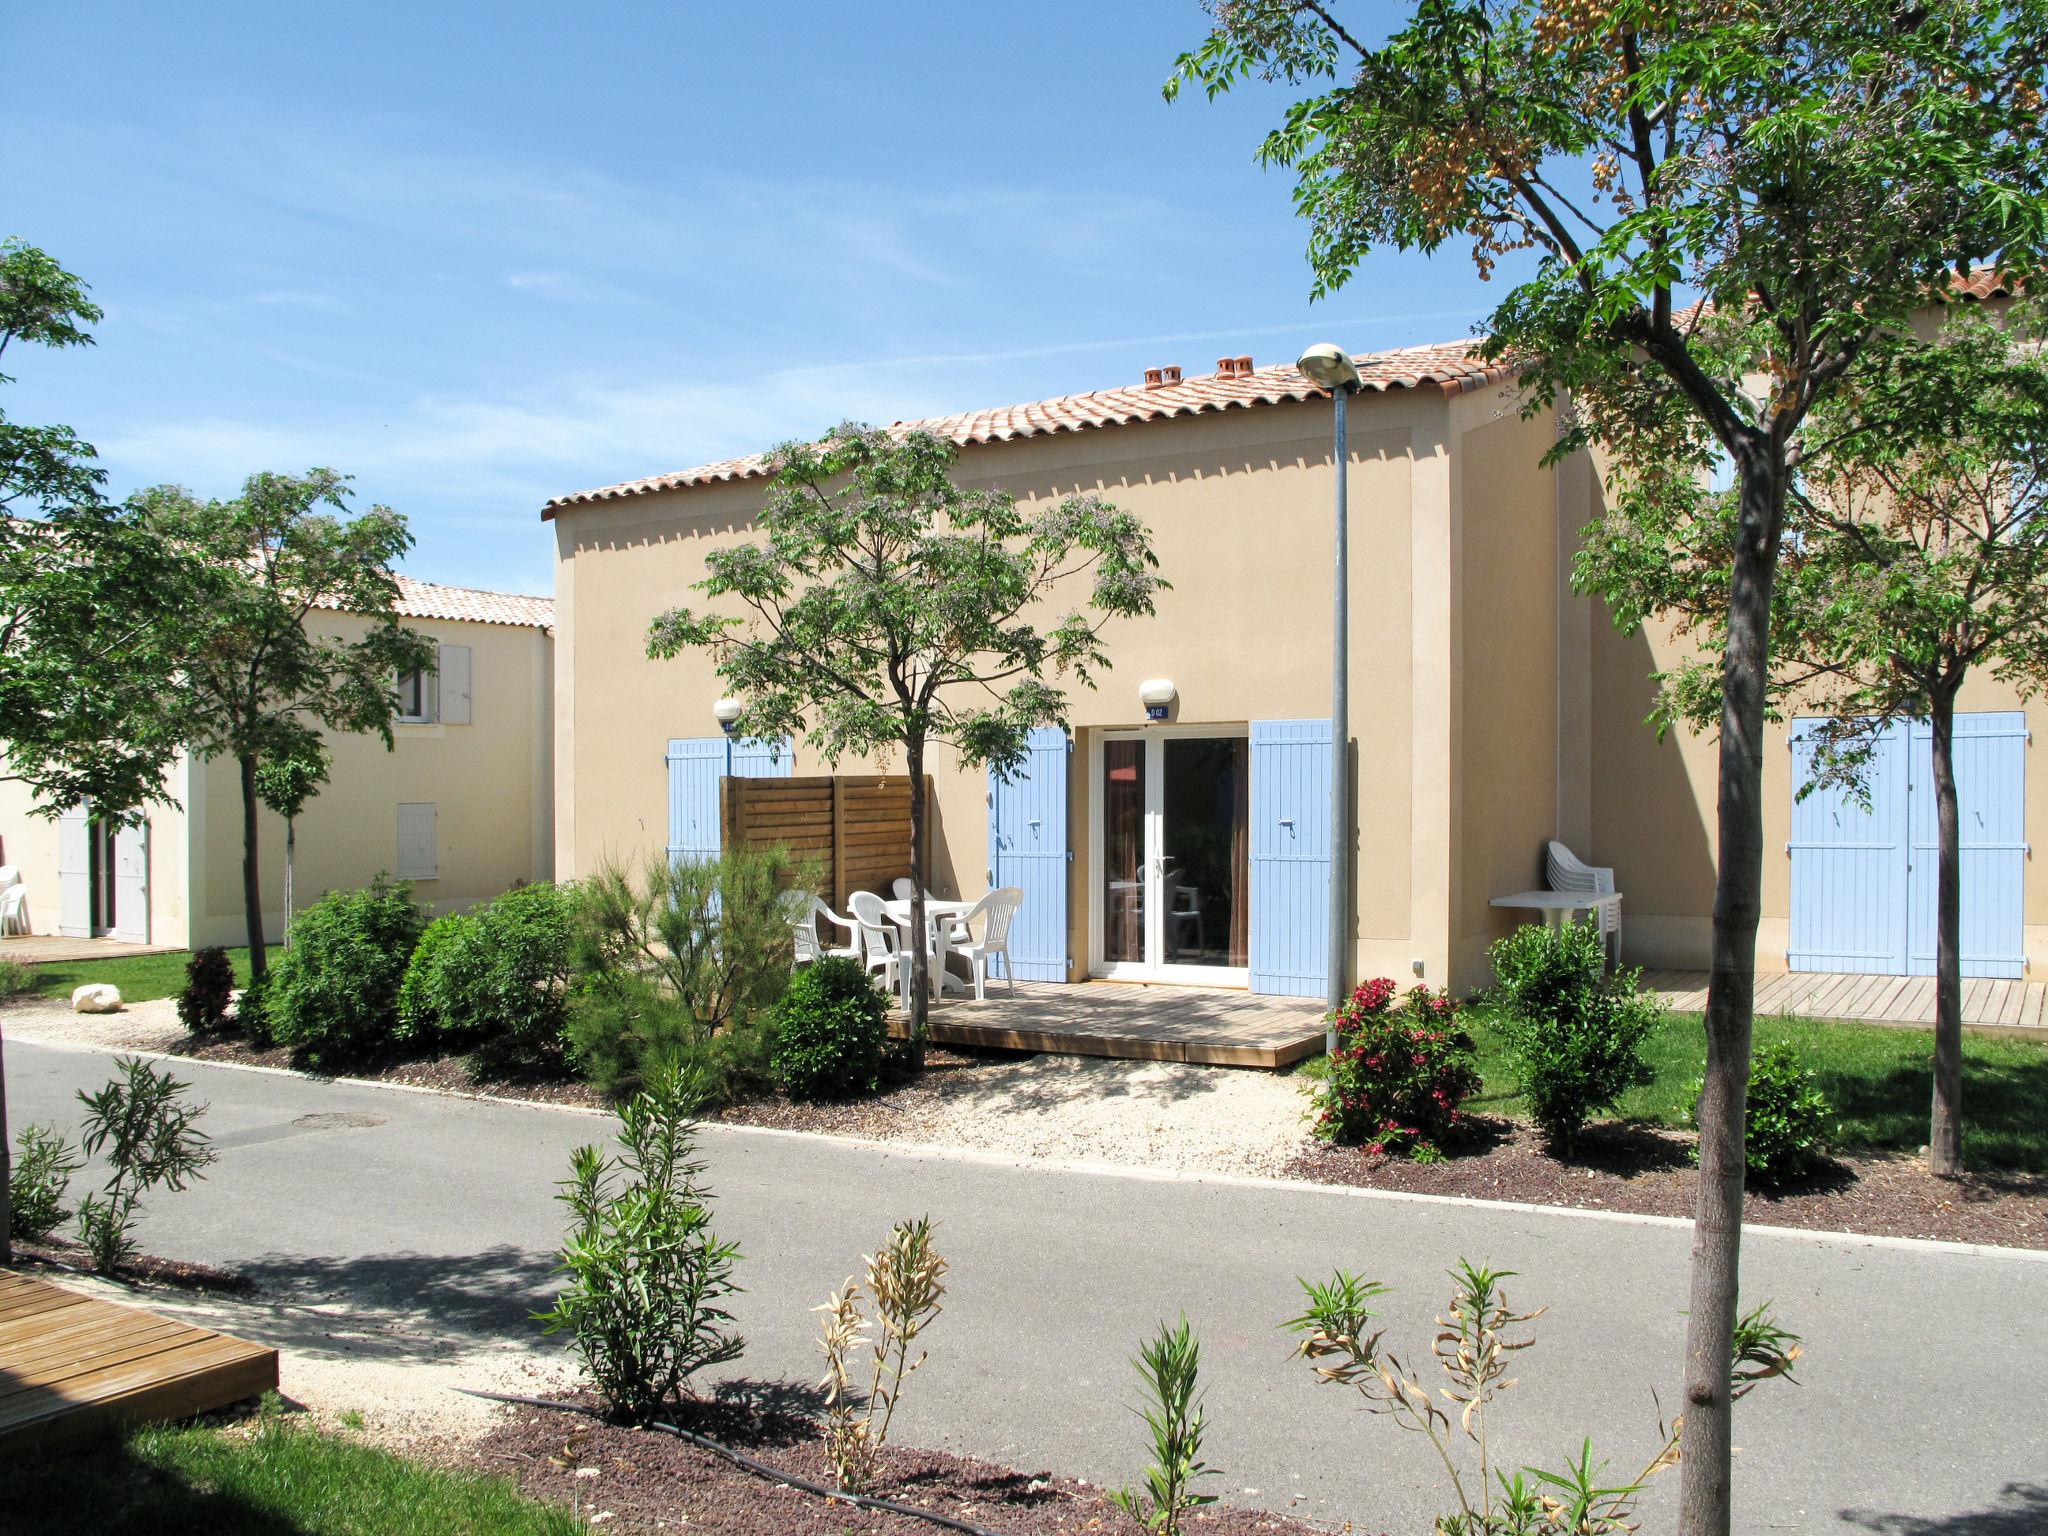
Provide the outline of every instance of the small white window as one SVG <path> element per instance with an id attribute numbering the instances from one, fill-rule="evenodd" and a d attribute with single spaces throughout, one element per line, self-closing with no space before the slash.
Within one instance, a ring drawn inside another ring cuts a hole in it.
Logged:
<path id="1" fill-rule="evenodd" d="M 434 718 L 434 694 L 431 675 L 423 670 L 416 670 L 400 676 L 395 691 L 397 702 L 396 719 L 401 723 L 431 723 Z"/>
<path id="2" fill-rule="evenodd" d="M 405 880 L 430 880 L 438 878 L 437 806 L 432 803 L 400 803 L 397 807 L 397 840 L 396 877 Z"/>

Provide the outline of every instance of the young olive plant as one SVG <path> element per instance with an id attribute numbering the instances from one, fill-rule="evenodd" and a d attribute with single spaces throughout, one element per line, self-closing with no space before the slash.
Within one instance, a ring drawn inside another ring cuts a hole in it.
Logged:
<path id="1" fill-rule="evenodd" d="M 14 1234 L 32 1241 L 44 1237 L 61 1225 L 71 1213 L 63 1206 L 71 1176 L 84 1165 L 64 1137 L 48 1127 L 30 1123 L 19 1132 L 8 1183 Z"/>
<path id="2" fill-rule="evenodd" d="M 1633 1510 L 1650 1477 L 1678 1462 L 1682 1417 L 1663 1427 L 1658 1451 L 1632 1481 L 1603 1484 L 1604 1463 L 1595 1461 L 1590 1439 L 1558 1470 L 1526 1466 L 1509 1473 L 1497 1467 L 1486 1424 L 1489 1406 L 1518 1382 L 1508 1372 L 1512 1355 L 1534 1343 L 1534 1336 L 1519 1333 L 1547 1309 L 1518 1314 L 1509 1306 L 1502 1283 L 1516 1272 L 1494 1271 L 1461 1259 L 1451 1275 L 1455 1291 L 1448 1312 L 1439 1318 L 1431 1352 L 1449 1384 L 1434 1392 L 1383 1341 L 1385 1330 L 1370 1305 L 1391 1288 L 1341 1270 L 1325 1285 L 1302 1281 L 1309 1307 L 1284 1327 L 1302 1336 L 1295 1350 L 1324 1382 L 1356 1388 L 1368 1412 L 1392 1417 L 1401 1428 L 1426 1435 L 1446 1468 L 1458 1507 L 1436 1517 L 1433 1536 L 1621 1536 L 1634 1530 Z M 1763 1380 L 1790 1374 L 1802 1351 L 1797 1337 L 1773 1322 L 1766 1302 L 1738 1319 L 1730 1371 L 1731 1396 L 1738 1400 Z M 1461 1467 L 1461 1436 L 1475 1464 Z"/>
<path id="3" fill-rule="evenodd" d="M 620 1110 L 619 1155 L 614 1159 L 592 1144 L 574 1149 L 571 1174 L 558 1197 L 575 1217 L 559 1266 L 571 1279 L 552 1309 L 537 1316 L 547 1333 L 569 1331 L 598 1390 L 615 1418 L 640 1423 L 677 1398 L 686 1379 L 700 1369 L 739 1358 L 745 1348 L 723 1300 L 740 1289 L 730 1279 L 739 1250 L 712 1234 L 700 1162 L 694 1160 L 694 1128 L 676 1072 L 660 1073 Z"/>
<path id="4" fill-rule="evenodd" d="M 899 1222 L 876 1254 L 864 1258 L 867 1292 L 873 1296 L 880 1334 L 862 1310 L 862 1286 L 851 1276 L 817 1311 L 824 1315 L 822 1348 L 827 1357 L 825 1439 L 839 1489 L 859 1494 L 872 1484 L 905 1379 L 925 1361 L 924 1351 L 911 1359 L 911 1347 L 941 1312 L 947 1263 L 932 1244 L 932 1222 L 927 1216 Z M 864 1346 L 871 1348 L 871 1374 L 865 1397 L 857 1395 L 858 1355 Z"/>
<path id="5" fill-rule="evenodd" d="M 1162 1322 L 1155 1337 L 1144 1344 L 1133 1362 L 1149 1403 L 1137 1411 L 1149 1427 L 1153 1444 L 1153 1461 L 1146 1471 L 1146 1490 L 1121 1489 L 1110 1492 L 1111 1499 L 1145 1530 L 1157 1536 L 1181 1536 L 1183 1515 L 1215 1501 L 1215 1496 L 1192 1491 L 1196 1479 L 1221 1475 L 1199 1459 L 1206 1420 L 1198 1386 L 1199 1344 L 1185 1316 L 1174 1329 Z"/>
<path id="6" fill-rule="evenodd" d="M 216 1158 L 206 1135 L 194 1127 L 207 1106 L 186 1102 L 188 1087 L 140 1058 L 117 1058 L 118 1075 L 93 1095 L 80 1090 L 77 1096 L 86 1109 L 80 1146 L 89 1157 L 105 1153 L 111 1171 L 100 1192 L 84 1195 L 77 1212 L 78 1233 L 96 1270 L 111 1274 L 136 1253 L 131 1231 L 141 1195 L 160 1186 L 178 1192 Z"/>

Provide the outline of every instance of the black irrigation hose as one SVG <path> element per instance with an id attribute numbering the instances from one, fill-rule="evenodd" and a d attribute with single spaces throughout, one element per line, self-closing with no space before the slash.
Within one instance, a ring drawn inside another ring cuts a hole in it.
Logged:
<path id="1" fill-rule="evenodd" d="M 644 1427 L 668 1433 L 707 1450 L 756 1475 L 829 1499 L 929 1522 L 971 1536 L 1005 1536 L 987 1528 L 915 1506 L 864 1495 L 849 1493 L 787 1473 L 693 1432 L 658 1421 L 649 1421 Z M 481 1399 L 577 1414 L 600 1419 L 604 1416 L 585 1404 L 458 1388 L 461 1393 Z"/>

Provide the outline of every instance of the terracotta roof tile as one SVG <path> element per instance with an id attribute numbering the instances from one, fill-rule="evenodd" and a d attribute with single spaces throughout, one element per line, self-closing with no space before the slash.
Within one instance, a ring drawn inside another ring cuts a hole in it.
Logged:
<path id="1" fill-rule="evenodd" d="M 1175 385 L 1123 387 L 967 413 L 894 423 L 893 431 L 927 430 L 963 446 L 1130 424 L 1316 398 L 1324 394 L 1290 363 L 1249 370 L 1190 377 Z M 1379 392 L 1436 385 L 1447 395 L 1457 395 L 1509 377 L 1514 368 L 1477 356 L 1478 342 L 1469 339 L 1357 356 L 1363 389 Z M 767 473 L 768 454 L 756 454 L 556 497 L 544 505 L 544 520 L 567 508 L 701 485 L 758 478 Z"/>
<path id="2" fill-rule="evenodd" d="M 401 574 L 395 576 L 399 591 L 393 611 L 401 617 L 449 620 L 549 629 L 554 625 L 552 598 L 468 588 L 427 582 Z M 317 601 L 318 608 L 339 609 L 340 603 L 330 600 Z"/>

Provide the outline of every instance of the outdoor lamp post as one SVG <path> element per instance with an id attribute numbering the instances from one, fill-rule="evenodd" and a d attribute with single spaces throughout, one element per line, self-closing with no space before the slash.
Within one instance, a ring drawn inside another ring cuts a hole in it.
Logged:
<path id="1" fill-rule="evenodd" d="M 1348 455 L 1346 413 L 1348 396 L 1362 382 L 1353 359 L 1335 344 L 1324 342 L 1309 346 L 1298 359 L 1299 370 L 1313 383 L 1330 393 L 1334 406 L 1335 524 L 1329 851 L 1330 856 L 1327 1000 L 1333 1012 L 1343 1002 L 1348 904 L 1349 867 L 1346 832 L 1348 819 L 1348 582 L 1347 523 Z M 1326 1050 L 1335 1050 L 1335 1025 L 1326 1031 Z"/>
<path id="2" fill-rule="evenodd" d="M 725 776 L 732 777 L 733 761 L 733 738 L 737 721 L 743 711 L 742 703 L 731 695 L 721 697 L 714 705 L 712 712 L 725 738 Z"/>

